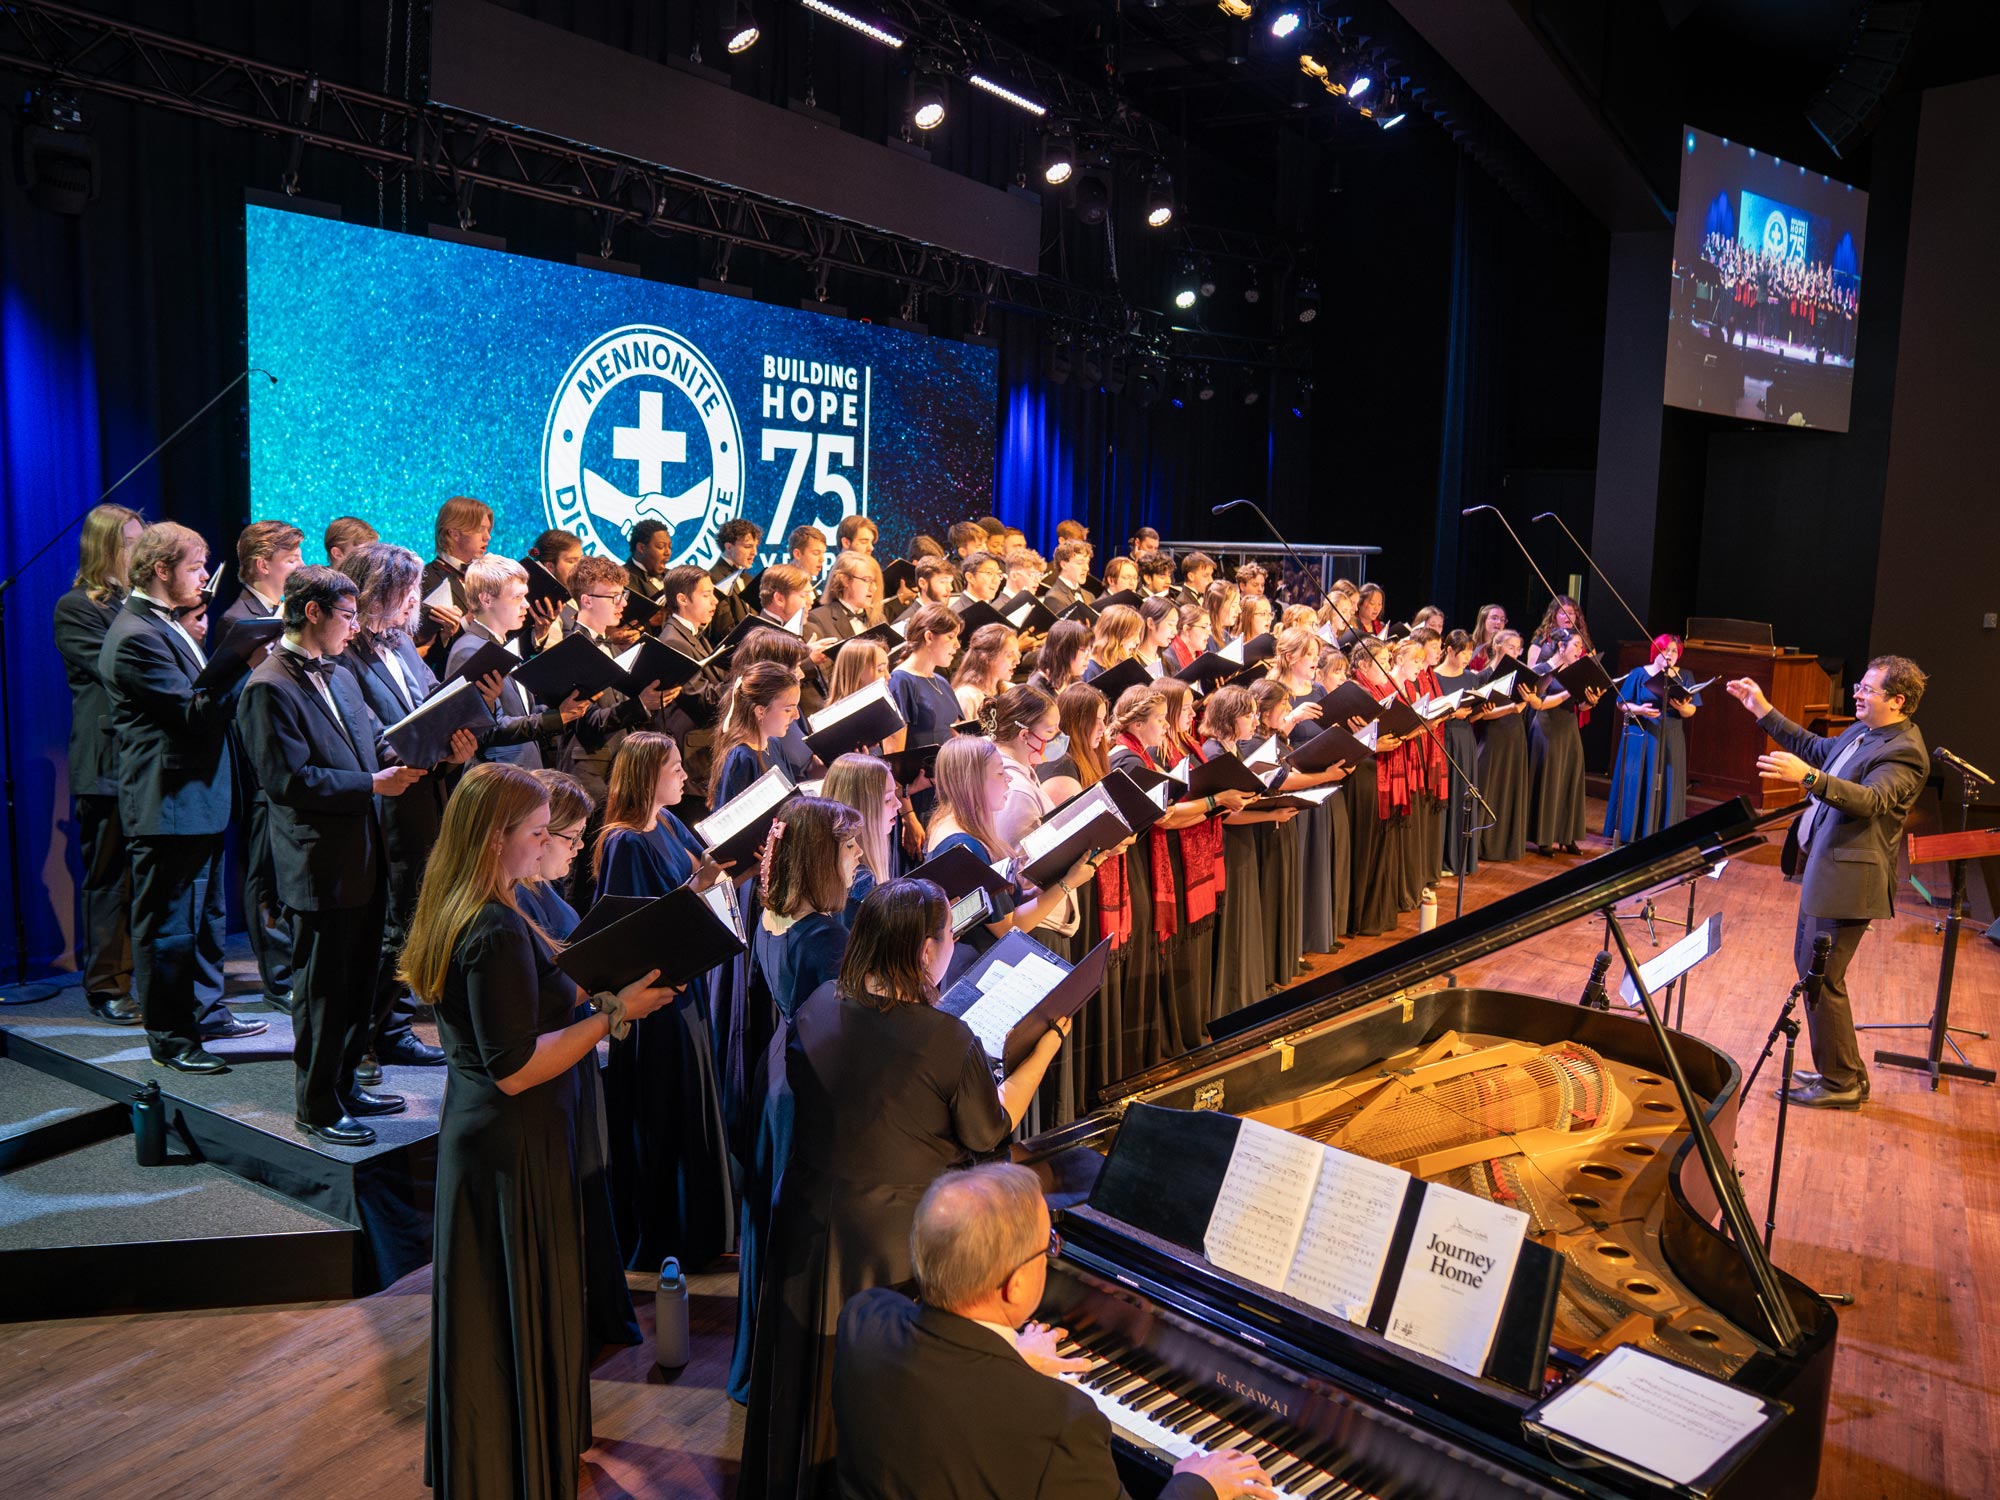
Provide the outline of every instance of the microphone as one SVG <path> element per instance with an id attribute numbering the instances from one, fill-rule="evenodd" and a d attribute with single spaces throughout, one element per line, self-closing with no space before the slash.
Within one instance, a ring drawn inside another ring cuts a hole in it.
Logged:
<path id="1" fill-rule="evenodd" d="M 1237 498 L 1212 507 L 1211 514 L 1217 516 L 1235 508 L 1253 505 L 1247 498 Z"/>
<path id="2" fill-rule="evenodd" d="M 1531 521 L 1536 522 L 1553 519 L 1557 519 L 1555 513 L 1551 512 L 1544 512 L 1531 517 Z"/>
<path id="3" fill-rule="evenodd" d="M 1990 785 L 1994 785 L 1994 778 L 1944 747 L 1938 746 L 1932 748 L 1931 755 L 1935 761 L 1952 766 L 1964 774 Z"/>
<path id="4" fill-rule="evenodd" d="M 1590 975 L 1578 1003 L 1582 1007 L 1609 1011 L 1609 1001 L 1605 983 L 1605 978 L 1612 960 L 1612 953 L 1607 950 L 1597 953 Z"/>
<path id="5" fill-rule="evenodd" d="M 1808 971 L 1803 982 L 1804 1001 L 1809 1010 L 1819 1002 L 1833 940 L 1831 934 L 1821 933 L 1815 939 Z"/>
<path id="6" fill-rule="evenodd" d="M 1481 504 L 1463 508 L 1461 512 L 1461 516 L 1469 516 L 1475 513 L 1494 510 L 1493 506 L 1486 504 Z"/>

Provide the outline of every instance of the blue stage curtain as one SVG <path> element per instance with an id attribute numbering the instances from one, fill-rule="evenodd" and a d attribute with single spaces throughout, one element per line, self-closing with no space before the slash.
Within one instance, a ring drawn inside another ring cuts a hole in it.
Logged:
<path id="1" fill-rule="evenodd" d="M 1462 595 L 1460 579 L 1491 589 L 1493 579 L 1510 574 L 1505 551 L 1496 557 L 1492 536 L 1481 523 L 1463 537 L 1462 509 L 1473 504 L 1502 502 L 1502 432 L 1506 403 L 1499 357 L 1504 340 L 1497 297 L 1500 261 L 1493 218 L 1495 189 L 1480 169 L 1461 158 L 1457 170 L 1439 466 L 1431 602 L 1438 602 L 1451 620 L 1469 625 L 1478 602 Z"/>

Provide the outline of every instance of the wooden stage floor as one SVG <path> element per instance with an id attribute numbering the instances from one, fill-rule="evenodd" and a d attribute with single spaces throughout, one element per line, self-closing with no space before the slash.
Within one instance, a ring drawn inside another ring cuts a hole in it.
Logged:
<path id="1" fill-rule="evenodd" d="M 0 1469 L 8 1495 L 126 1500 L 263 1495 L 420 1500 L 430 1282 L 427 1269 L 362 1301 L 0 1326 Z M 1991 1090 L 1960 1081 L 1933 1094 L 1920 1076 L 1876 1066 L 1870 1107 L 1858 1114 L 1794 1113 L 1789 1136 L 1775 1257 L 1809 1285 L 1854 1293 L 1858 1305 L 1843 1311 L 1821 1497 L 1989 1497 L 2000 1446 L 2000 1283 L 1974 1270 L 2000 1257 L 2000 1103 Z M 733 1495 L 743 1416 L 722 1395 L 733 1325 L 734 1274 L 726 1270 L 694 1279 L 695 1361 L 671 1382 L 650 1365 L 649 1347 L 614 1352 L 594 1370 L 595 1445 L 586 1457 L 586 1497 Z M 1724 910 L 1724 950 L 1695 973 L 1686 1027 L 1751 1066 L 1789 986 L 1794 900 L 1769 849 L 1734 864 L 1718 885 L 1701 885 L 1701 913 Z M 1943 942 L 1920 911 L 1876 924 L 1854 964 L 1852 988 L 1861 1020 L 1912 1020 L 1928 1016 Z M 1575 924 L 1469 968 L 1465 981 L 1572 999 L 1580 991 L 1601 938 L 1597 924 Z M 1974 932 L 1962 941 L 1953 1012 L 1964 1024 L 2000 1031 L 2000 949 Z M 1763 1086 L 1744 1109 L 1737 1151 L 1748 1201 L 1762 1223 L 1775 1103 Z M 1468 909 L 1519 888 L 1546 868 L 1534 855 L 1517 867 L 1488 867 L 1468 887 Z M 1863 1033 L 1863 1049 L 1921 1050 L 1919 1033 Z M 1996 1046 L 1972 1042 L 1973 1060 L 1993 1064 Z M 1339 961 L 1357 957 L 1384 939 L 1352 943 Z"/>

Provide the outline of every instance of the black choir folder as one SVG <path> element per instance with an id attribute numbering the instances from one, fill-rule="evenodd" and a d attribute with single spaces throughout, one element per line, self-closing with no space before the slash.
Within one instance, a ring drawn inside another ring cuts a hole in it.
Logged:
<path id="1" fill-rule="evenodd" d="M 840 756 L 879 742 L 907 727 L 885 682 L 878 682 L 825 706 L 806 720 L 805 744 L 828 767 Z"/>
<path id="2" fill-rule="evenodd" d="M 1555 673 L 1555 678 L 1579 706 L 1584 706 L 1584 697 L 1587 690 L 1594 689 L 1606 697 L 1616 696 L 1616 687 L 1598 660 L 1593 657 L 1587 656 Z"/>
<path id="3" fill-rule="evenodd" d="M 1531 1394 L 1542 1390 L 1563 1265 L 1558 1254 L 1524 1237 L 1526 1215 L 1319 1143 L 1221 1112 L 1185 1111 L 1135 1103 L 1129 1107 L 1088 1201 L 1087 1211 L 1204 1257 L 1197 1269 L 1234 1300 L 1261 1297 L 1272 1305 L 1271 1320 L 1304 1318 L 1341 1326 L 1381 1358 L 1427 1360 Z M 1290 1248 L 1275 1242 L 1275 1259 L 1262 1270 L 1253 1269 L 1235 1243 L 1225 1255 L 1218 1225 L 1286 1220 L 1292 1224 Z M 1511 1275 L 1479 1287 L 1458 1278 L 1497 1274 L 1498 1265 L 1484 1270 L 1460 1219 L 1479 1229 L 1481 1219 L 1502 1219 L 1501 1241 L 1485 1254 L 1511 1253 Z M 1240 1168 L 1239 1142 L 1248 1131 L 1251 1145 L 1268 1145 L 1296 1160 L 1275 1162 L 1268 1188 Z M 1451 1359 L 1425 1351 L 1440 1329 L 1458 1351 Z M 1431 1301 L 1427 1320 L 1417 1301 L 1441 1285 L 1447 1293 L 1441 1310 Z M 1505 1243 L 1506 1214 L 1519 1220 L 1511 1245 Z M 1454 1308 L 1450 1294 L 1463 1289 L 1463 1306 Z M 1484 1349 L 1483 1358 L 1467 1359 L 1464 1352 Z"/>
<path id="4" fill-rule="evenodd" d="M 680 986 L 744 950 L 748 942 L 732 882 L 722 878 L 698 893 L 691 882 L 612 918 L 579 939 L 574 935 L 555 963 L 586 995 L 618 991 L 656 967 L 660 970 L 659 983 Z M 585 933 L 585 922 L 576 931 Z"/>
<path id="5" fill-rule="evenodd" d="M 617 657 L 614 663 L 623 680 L 615 684 L 633 696 L 656 682 L 662 692 L 668 692 L 694 679 L 724 654 L 721 650 L 699 659 L 687 655 L 655 635 L 648 634 Z"/>
<path id="6" fill-rule="evenodd" d="M 742 866 L 757 855 L 786 801 L 796 794 L 796 788 L 781 767 L 773 766 L 729 801 L 694 823 L 693 830 L 712 859 L 725 866 Z"/>
<path id="7" fill-rule="evenodd" d="M 1024 933 L 1015 930 L 998 941 L 940 998 L 937 1008 L 965 1021 L 1003 1072 L 1011 1072 L 1027 1058 L 1043 1035 L 1060 1021 L 1071 1017 L 1101 989 L 1111 940 L 1105 938 L 1073 966 Z"/>
<path id="8" fill-rule="evenodd" d="M 384 730 L 383 737 L 403 765 L 424 768 L 436 766 L 449 754 L 451 738 L 460 727 L 481 731 L 493 727 L 494 715 L 470 679 L 459 677 L 448 680 L 410 714 Z"/>
<path id="9" fill-rule="evenodd" d="M 586 700 L 595 698 L 607 688 L 626 688 L 627 680 L 614 659 L 588 637 L 579 632 L 570 635 L 514 670 L 513 680 L 540 701 L 555 706 L 574 693 Z"/>
<path id="10" fill-rule="evenodd" d="M 228 622 L 214 648 L 207 652 L 208 661 L 194 682 L 195 689 L 214 695 L 225 693 L 253 670 L 258 654 L 273 645 L 284 633 L 284 622 L 280 616 L 247 617 Z"/>
<path id="11" fill-rule="evenodd" d="M 1041 889 L 1060 879 L 1079 860 L 1115 847 L 1134 831 L 1114 800 L 1111 782 L 1115 772 L 1054 810 L 1041 824 L 1021 838 L 1021 878 Z M 1123 788 L 1136 792 L 1128 777 Z"/>

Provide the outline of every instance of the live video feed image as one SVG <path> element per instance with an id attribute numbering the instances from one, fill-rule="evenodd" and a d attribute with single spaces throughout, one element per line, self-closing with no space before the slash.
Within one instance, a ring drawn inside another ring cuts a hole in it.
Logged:
<path id="1" fill-rule="evenodd" d="M 1665 399 L 1670 405 L 1745 419 L 1840 431 L 1847 431 L 1855 360 L 1867 194 L 1828 176 L 1745 145 L 1690 128 L 1683 132 L 1681 191 L 1676 225 Z"/>

